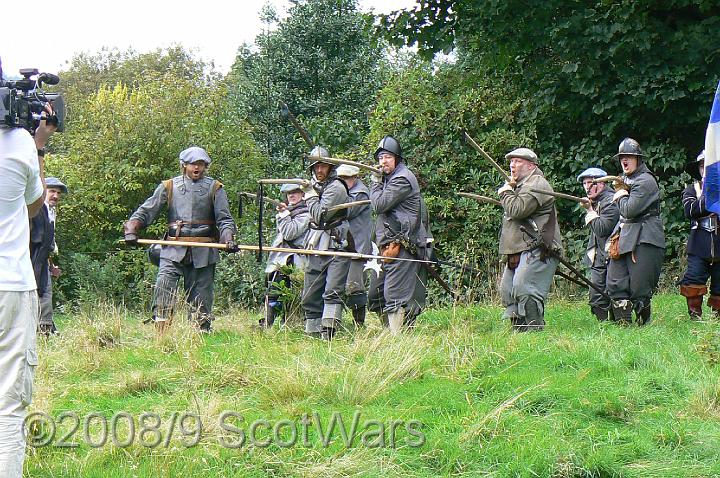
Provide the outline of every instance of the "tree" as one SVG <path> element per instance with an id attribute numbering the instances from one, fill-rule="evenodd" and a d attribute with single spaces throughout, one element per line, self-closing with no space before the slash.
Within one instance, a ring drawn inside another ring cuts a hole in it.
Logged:
<path id="1" fill-rule="evenodd" d="M 371 33 L 371 20 L 357 11 L 357 0 L 294 0 L 285 20 L 278 21 L 273 11 L 267 8 L 262 15 L 267 30 L 256 39 L 257 51 L 246 46 L 240 49 L 230 77 L 235 86 L 233 93 L 239 109 L 255 127 L 254 134 L 256 141 L 273 160 L 273 171 L 297 173 L 300 155 L 309 149 L 279 112 L 279 101 L 286 102 L 293 113 L 301 119 L 317 143 L 330 146 L 331 150 L 346 149 L 361 143 L 368 128 L 367 117 L 382 79 L 380 74 L 383 51 Z"/>

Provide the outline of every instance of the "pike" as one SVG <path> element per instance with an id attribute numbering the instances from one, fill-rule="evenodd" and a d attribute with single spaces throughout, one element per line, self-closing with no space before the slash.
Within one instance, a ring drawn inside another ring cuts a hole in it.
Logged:
<path id="1" fill-rule="evenodd" d="M 435 262 L 427 260 L 402 258 L 398 257 L 388 257 L 376 255 L 339 251 L 327 251 L 308 249 L 299 249 L 280 247 L 263 247 L 261 250 L 271 252 L 285 252 L 297 254 L 308 255 L 328 256 L 345 257 L 350 259 L 381 260 L 388 260 L 431 264 L 435 264 Z M 155 244 L 163 246 L 196 247 L 204 247 L 216 249 L 227 249 L 227 245 L 219 243 L 208 243 L 184 241 L 155 240 L 149 239 L 138 239 L 138 244 Z M 237 244 L 238 250 L 247 251 L 260 251 L 259 246 Z"/>
<path id="2" fill-rule="evenodd" d="M 457 192 L 458 195 L 464 197 L 473 199 L 480 202 L 492 204 L 498 206 L 502 206 L 502 204 L 499 200 L 491 198 L 486 196 L 463 192 Z"/>
<path id="3" fill-rule="evenodd" d="M 307 159 L 319 161 L 332 164 L 341 165 L 349 165 L 353 166 L 370 171 L 376 174 L 382 174 L 382 170 L 377 167 L 358 162 L 340 158 L 336 158 L 320 156 L 306 155 Z"/>
<path id="4" fill-rule="evenodd" d="M 562 199 L 573 201 L 579 203 L 583 203 L 587 204 L 589 201 L 589 199 L 558 192 L 545 190 L 534 188 L 528 188 L 532 191 L 538 193 L 555 197 Z"/>
<path id="5" fill-rule="evenodd" d="M 310 181 L 302 179 L 294 178 L 290 178 L 286 179 L 259 179 L 257 184 L 268 184 L 272 185 L 283 184 L 294 184 L 299 185 L 304 187 L 308 187 L 311 185 Z M 263 196 L 263 200 L 265 199 Z"/>
<path id="6" fill-rule="evenodd" d="M 484 157 L 494 166 L 496 170 L 500 172 L 507 182 L 509 183 L 513 182 L 509 174 L 488 154 L 482 149 L 465 130 L 463 133 L 468 143 L 478 152 Z"/>
<path id="7" fill-rule="evenodd" d="M 309 134 L 302 126 L 294 115 L 289 109 L 288 105 L 284 101 L 279 101 L 280 109 L 282 116 L 288 119 L 309 147 L 311 149 L 316 146 Z"/>
<path id="8" fill-rule="evenodd" d="M 369 204 L 372 202 L 369 200 L 361 200 L 357 201 L 340 204 L 326 209 L 327 212 L 333 212 L 354 207 Z"/>

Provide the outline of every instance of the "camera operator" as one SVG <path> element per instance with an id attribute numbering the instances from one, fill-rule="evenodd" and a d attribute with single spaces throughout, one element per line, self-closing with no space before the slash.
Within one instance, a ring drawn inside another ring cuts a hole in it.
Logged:
<path id="1" fill-rule="evenodd" d="M 43 205 L 45 197 L 43 150 L 47 141 L 56 129 L 42 118 L 33 138 L 29 132 L 21 127 L 0 126 L 0 476 L 21 478 L 25 447 L 25 441 L 22 430 L 25 411 L 31 400 L 34 372 L 38 362 L 36 350 L 36 333 L 39 311 L 36 283 L 29 252 L 29 218 L 37 214 Z M 52 110 L 46 106 L 46 112 L 52 115 Z M 2 81 L 2 71 L 0 63 L 0 81 Z"/>

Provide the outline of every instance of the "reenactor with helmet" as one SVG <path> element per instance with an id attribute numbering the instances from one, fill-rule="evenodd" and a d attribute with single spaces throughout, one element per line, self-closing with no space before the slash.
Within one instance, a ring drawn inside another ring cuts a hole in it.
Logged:
<path id="1" fill-rule="evenodd" d="M 373 173 L 370 196 L 373 208 L 377 214 L 375 238 L 382 256 L 410 259 L 425 259 L 428 235 L 422 220 L 423 205 L 417 178 L 405 164 L 400 145 L 396 139 L 391 136 L 385 136 L 380 142 L 374 156 L 379 162 L 382 174 Z M 399 334 L 404 324 L 413 325 L 424 299 L 425 288 L 418 289 L 419 262 L 405 261 L 389 261 L 383 263 L 381 272 L 377 278 L 371 281 L 369 296 L 369 309 L 378 313 L 383 323 L 388 326 L 393 335 Z M 416 292 L 421 292 L 423 297 L 415 297 Z"/>
<path id="2" fill-rule="evenodd" d="M 613 300 L 614 320 L 623 323 L 631 323 L 634 310 L 638 325 L 647 324 L 651 318 L 651 299 L 659 280 L 665 252 L 665 240 L 663 223 L 660 214 L 660 192 L 657 180 L 644 161 L 644 156 L 638 142 L 631 138 L 625 138 L 619 145 L 617 156 L 624 174 L 620 181 L 616 181 L 613 200 L 618 207 L 620 215 L 619 221 L 607 243 L 609 259 L 607 275 L 607 292 Z"/>
<path id="3" fill-rule="evenodd" d="M 139 231 L 153 222 L 166 204 L 168 213 L 168 229 L 165 239 L 172 241 L 207 243 L 219 242 L 225 244 L 229 253 L 238 251 L 233 238 L 237 228 L 230 212 L 228 200 L 223 184 L 204 174 L 212 162 L 208 154 L 203 148 L 193 146 L 181 152 L 179 158 L 183 173 L 158 185 L 153 194 L 135 211 L 124 225 L 125 242 L 136 246 Z M 191 314 L 201 332 L 211 332 L 215 266 L 219 259 L 218 249 L 202 247 L 163 246 L 160 253 L 159 269 L 153 295 L 152 318 L 158 334 L 162 334 L 170 324 L 180 276 L 184 278 L 184 287 Z"/>
<path id="4" fill-rule="evenodd" d="M 312 172 L 313 178 L 311 185 L 303 187 L 304 197 L 310 216 L 310 228 L 306 242 L 306 249 L 325 251 L 348 251 L 352 243 L 347 216 L 347 208 L 329 212 L 330 208 L 349 202 L 348 186 L 337 176 L 336 165 L 324 162 L 318 157 L 328 157 L 329 153 L 324 147 L 316 146 L 308 156 L 315 158 L 308 167 Z M 350 263 L 348 258 L 310 255 L 305 272 L 302 304 L 305 315 L 305 332 L 312 336 L 318 336 L 325 340 L 332 340 L 341 322 L 344 308 L 345 284 Z"/>

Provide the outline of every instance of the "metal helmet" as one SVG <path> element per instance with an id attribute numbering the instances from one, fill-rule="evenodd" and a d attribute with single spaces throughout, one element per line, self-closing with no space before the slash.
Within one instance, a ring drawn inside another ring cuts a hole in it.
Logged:
<path id="1" fill-rule="evenodd" d="M 621 155 L 633 155 L 641 159 L 644 155 L 640 147 L 639 143 L 635 140 L 631 138 L 627 137 L 621 141 L 618 148 L 618 152 L 614 157 L 618 157 Z"/>
<path id="2" fill-rule="evenodd" d="M 158 267 L 159 267 L 161 255 L 162 246 L 158 244 L 151 244 L 147 250 L 148 259 L 150 263 Z"/>
<path id="3" fill-rule="evenodd" d="M 376 150 L 374 154 L 374 158 L 377 159 L 379 154 L 383 151 L 389 152 L 395 155 L 398 159 L 398 161 L 403 161 L 402 153 L 402 149 L 398 141 L 393 137 L 388 135 L 383 137 L 380 141 Z"/>
<path id="4" fill-rule="evenodd" d="M 505 155 L 505 159 L 509 160 L 512 158 L 517 158 L 524 159 L 533 163 L 537 165 L 538 163 L 538 157 L 536 153 L 532 150 L 528 148 L 522 147 L 513 150 Z"/>
<path id="5" fill-rule="evenodd" d="M 282 185 L 280 189 L 281 193 L 286 194 L 295 191 L 301 191 L 302 189 L 301 185 L 297 184 L 289 183 L 287 183 Z"/>
<path id="6" fill-rule="evenodd" d="M 343 164 L 336 169 L 337 175 L 343 177 L 352 177 L 357 176 L 360 172 L 359 167 L 351 165 Z"/>
<path id="7" fill-rule="evenodd" d="M 594 167 L 590 167 L 577 176 L 577 181 L 582 183 L 585 178 L 598 178 L 608 176 L 608 173 L 604 170 L 600 168 Z"/>
<path id="8" fill-rule="evenodd" d="M 330 154 L 328 150 L 322 146 L 316 145 L 310 152 L 308 155 L 312 161 L 306 168 L 311 169 L 314 165 L 322 161 L 312 158 L 315 157 L 330 157 Z M 333 168 L 337 165 L 331 164 L 332 168 Z M 324 164 L 330 164 L 329 162 Z"/>
<path id="9" fill-rule="evenodd" d="M 203 161 L 207 165 L 211 165 L 211 159 L 205 149 L 196 146 L 192 146 L 182 151 L 179 155 L 180 166 L 183 166 L 194 163 L 198 161 Z"/>

